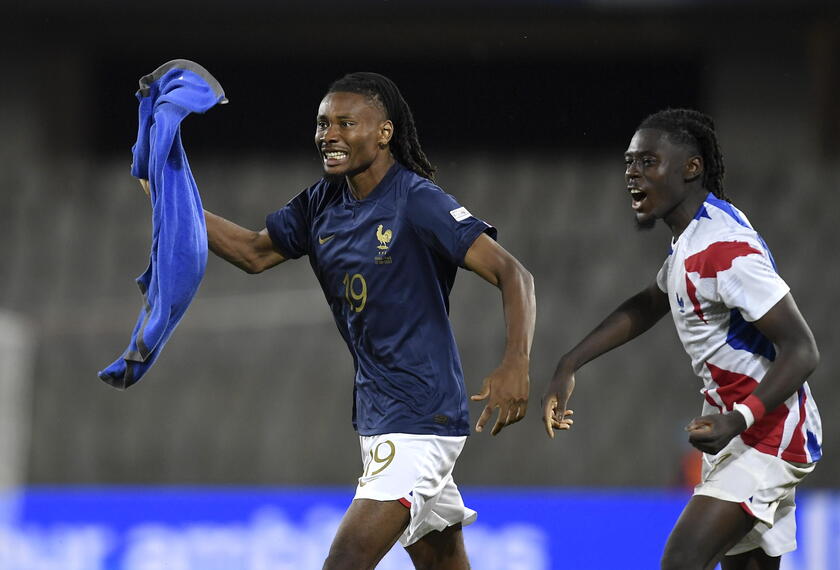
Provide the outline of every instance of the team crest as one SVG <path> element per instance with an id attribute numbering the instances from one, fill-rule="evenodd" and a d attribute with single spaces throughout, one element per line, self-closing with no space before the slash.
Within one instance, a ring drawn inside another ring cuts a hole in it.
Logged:
<path id="1" fill-rule="evenodd" d="M 377 246 L 379 250 L 383 251 L 387 251 L 389 246 L 387 244 L 391 241 L 392 237 L 392 229 L 383 229 L 383 225 L 379 224 L 376 232 L 376 236 L 381 245 Z"/>
<path id="2" fill-rule="evenodd" d="M 385 229 L 383 224 L 379 224 L 376 230 L 376 238 L 379 243 L 377 246 L 378 253 L 374 259 L 376 264 L 388 264 L 392 263 L 391 257 L 387 255 L 393 235 L 392 229 Z"/>

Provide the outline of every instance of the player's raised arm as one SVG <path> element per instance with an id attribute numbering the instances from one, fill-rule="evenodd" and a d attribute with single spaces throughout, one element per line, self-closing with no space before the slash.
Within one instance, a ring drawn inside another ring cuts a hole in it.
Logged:
<path id="1" fill-rule="evenodd" d="M 205 210 L 205 216 L 208 238 L 208 246 L 213 253 L 248 273 L 255 274 L 263 271 L 285 261 L 285 257 L 276 249 L 266 229 L 258 232 L 244 228 L 226 219 Z"/>
<path id="2" fill-rule="evenodd" d="M 244 228 L 204 209 L 206 227 L 208 236 L 208 247 L 214 254 L 247 272 L 253 274 L 261 272 L 285 261 L 285 257 L 276 249 L 266 229 L 258 232 Z M 141 186 L 146 195 L 150 197 L 150 189 L 148 180 L 138 179 Z"/>
<path id="3" fill-rule="evenodd" d="M 649 329 L 669 311 L 669 304 L 666 294 L 661 291 L 655 282 L 624 302 L 609 315 L 575 347 L 561 357 L 553 377 L 547 386 L 542 399 L 543 418 L 547 434 L 553 438 L 555 429 L 569 429 L 573 421 L 568 417 L 572 412 L 566 406 L 574 388 L 576 371 L 586 363 L 611 350 L 637 337 Z"/>
<path id="4" fill-rule="evenodd" d="M 499 414 L 490 434 L 495 435 L 507 425 L 514 423 L 525 417 L 529 391 L 529 358 L 535 324 L 536 306 L 533 278 L 517 259 L 485 234 L 481 234 L 466 252 L 464 265 L 501 290 L 506 326 L 506 347 L 502 362 L 484 381 L 480 393 L 470 397 L 474 401 L 489 399 L 476 425 L 476 431 L 481 432 L 495 409 L 499 407 Z"/>

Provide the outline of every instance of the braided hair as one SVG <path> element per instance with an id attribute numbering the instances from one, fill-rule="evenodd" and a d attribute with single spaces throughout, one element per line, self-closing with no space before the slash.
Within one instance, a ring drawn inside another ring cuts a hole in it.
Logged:
<path id="1" fill-rule="evenodd" d="M 357 72 L 348 74 L 332 83 L 327 93 L 346 92 L 361 94 L 369 98 L 376 104 L 382 107 L 386 116 L 394 125 L 394 134 L 390 142 L 390 147 L 395 159 L 422 177 L 433 180 L 436 169 L 428 160 L 420 145 L 411 110 L 393 81 L 380 74 L 369 72 Z"/>
<path id="2" fill-rule="evenodd" d="M 703 159 L 704 167 L 702 182 L 704 188 L 721 200 L 731 201 L 725 194 L 723 181 L 725 170 L 722 154 L 719 147 L 716 135 L 714 122 L 710 117 L 696 110 L 679 108 L 661 110 L 645 118 L 639 126 L 638 129 L 656 129 L 666 132 L 673 142 L 692 146 L 697 150 Z"/>

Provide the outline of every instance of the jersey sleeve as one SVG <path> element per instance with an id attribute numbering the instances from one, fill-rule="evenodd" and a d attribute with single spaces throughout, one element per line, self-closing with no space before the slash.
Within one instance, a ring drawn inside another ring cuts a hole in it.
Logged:
<path id="1" fill-rule="evenodd" d="M 759 244 L 749 244 L 752 253 L 734 258 L 729 269 L 717 273 L 717 291 L 721 301 L 728 307 L 738 309 L 746 321 L 753 322 L 762 317 L 789 292 L 789 287 L 777 272 L 766 250 Z"/>
<path id="2" fill-rule="evenodd" d="M 480 234 L 485 233 L 495 240 L 497 236 L 497 230 L 486 222 L 471 215 L 469 211 L 458 203 L 455 198 L 434 185 L 413 190 L 409 195 L 407 201 L 407 218 L 422 241 L 444 258 L 457 265 L 463 267 L 466 252 Z"/>
<path id="3" fill-rule="evenodd" d="M 310 227 L 311 223 L 308 213 L 308 197 L 305 190 L 296 196 L 282 208 L 266 216 L 266 228 L 275 247 L 288 259 L 296 259 L 310 252 Z"/>
<path id="4" fill-rule="evenodd" d="M 667 278 L 670 267 L 670 262 L 673 257 L 669 254 L 663 263 L 662 267 L 661 267 L 656 276 L 656 283 L 659 289 L 664 293 L 668 294 L 667 282 Z"/>

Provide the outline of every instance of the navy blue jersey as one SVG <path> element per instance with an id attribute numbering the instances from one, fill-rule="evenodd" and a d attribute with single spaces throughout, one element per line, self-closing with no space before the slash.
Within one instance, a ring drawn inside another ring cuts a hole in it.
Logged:
<path id="1" fill-rule="evenodd" d="M 463 266 L 465 254 L 477 237 L 485 232 L 495 239 L 496 229 L 470 215 L 456 200 L 430 181 L 395 163 L 379 184 L 364 200 L 355 200 L 345 181 L 331 182 L 324 179 L 297 195 L 283 208 L 267 216 L 266 227 L 275 247 L 288 259 L 308 255 L 338 327 L 355 361 L 353 426 L 362 436 L 393 432 L 452 436 L 469 434 L 469 421 L 463 373 L 448 315 L 450 293 L 458 266 Z"/>

